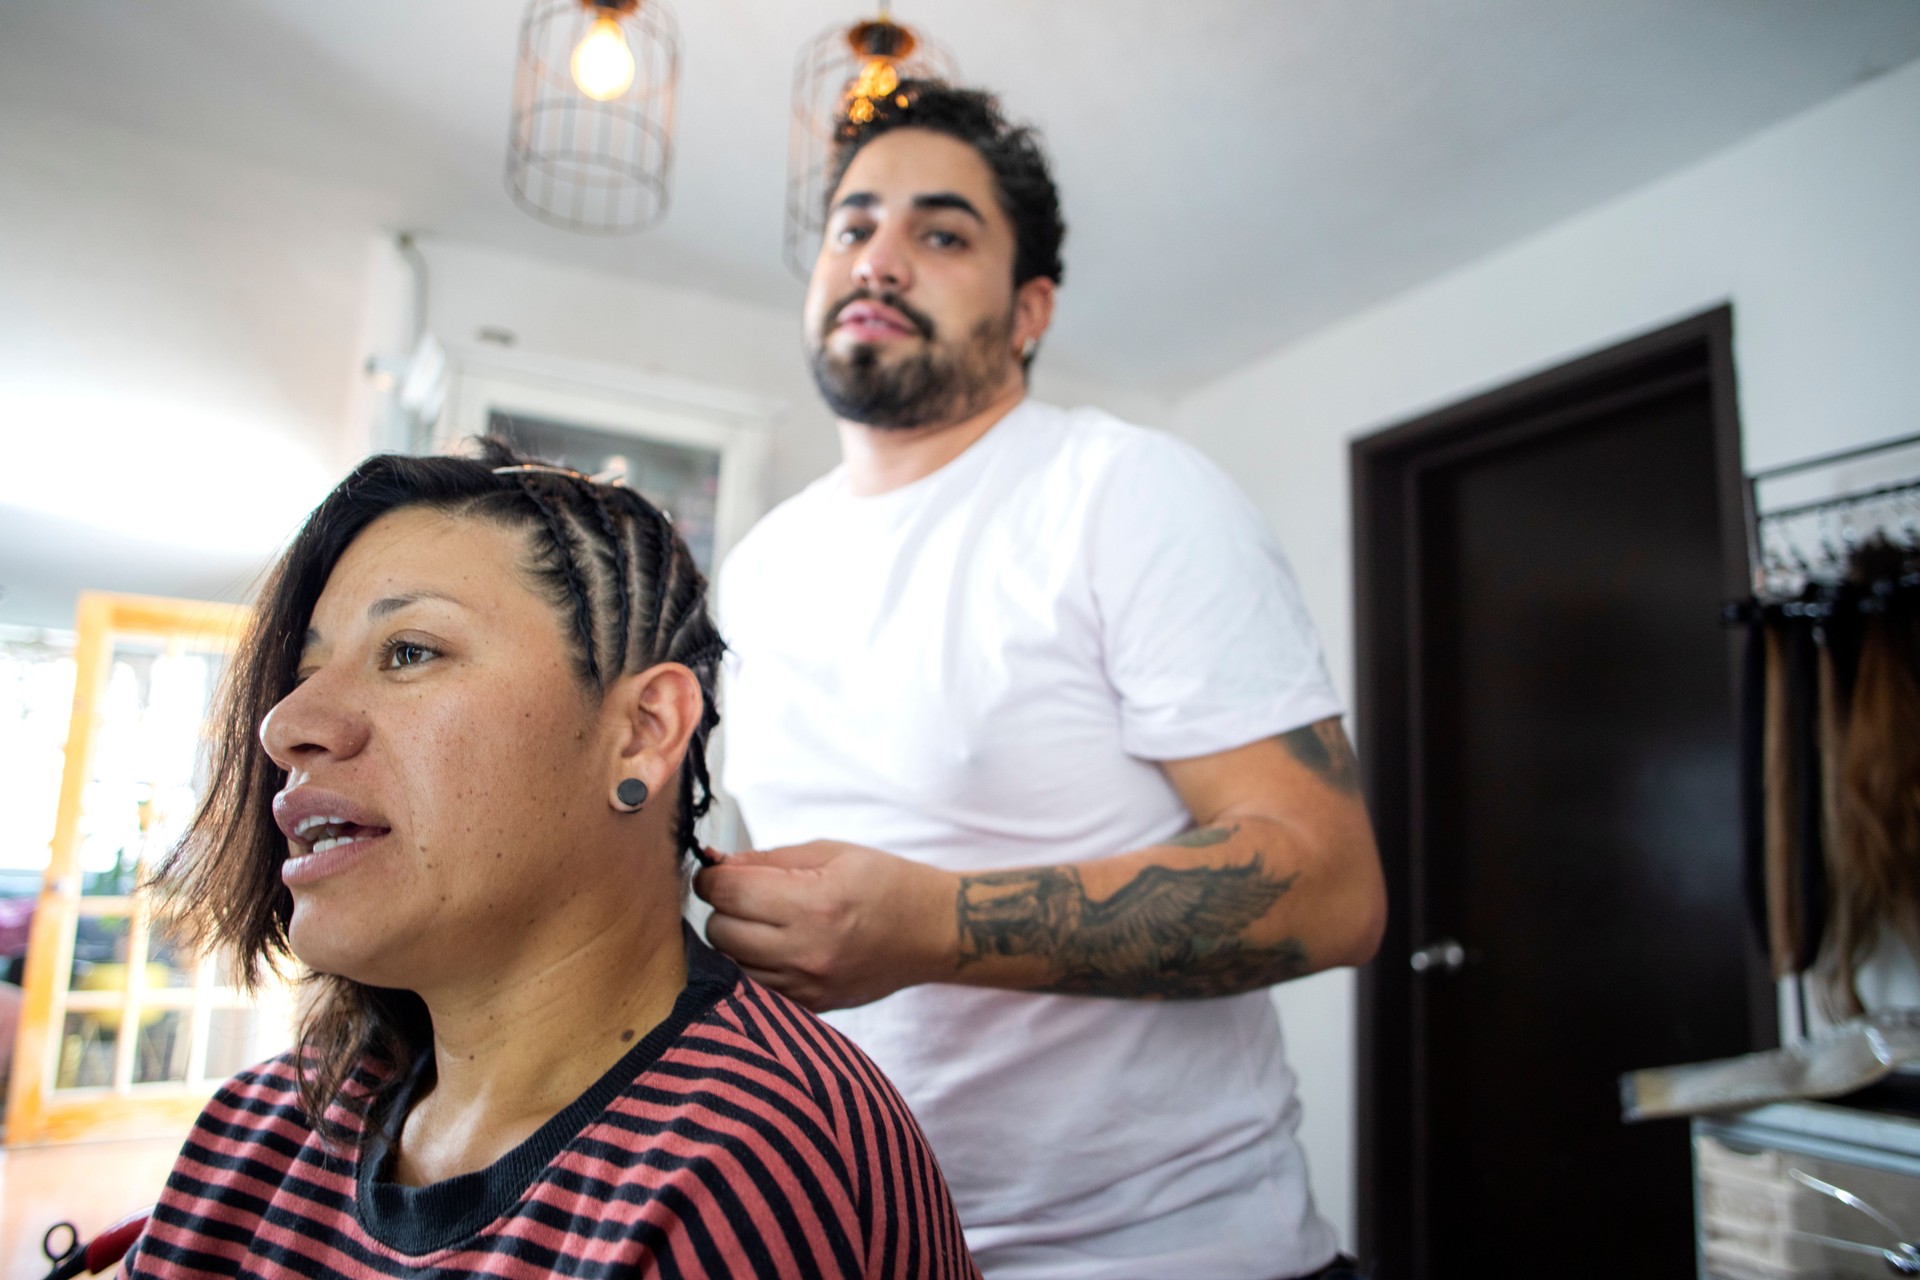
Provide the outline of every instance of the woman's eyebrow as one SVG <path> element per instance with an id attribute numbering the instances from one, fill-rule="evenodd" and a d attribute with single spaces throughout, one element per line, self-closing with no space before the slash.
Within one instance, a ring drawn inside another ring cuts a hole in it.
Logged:
<path id="1" fill-rule="evenodd" d="M 469 607 L 455 596 L 432 589 L 420 589 L 376 600 L 368 608 L 367 615 L 370 620 L 379 621 L 413 604 L 428 601 L 439 601 L 464 609 Z M 318 628 L 309 627 L 302 640 L 303 652 L 322 640 Z"/>
<path id="2" fill-rule="evenodd" d="M 460 599 L 446 593 L 430 589 L 422 589 L 387 597 L 374 601 L 368 608 L 367 615 L 369 619 L 377 621 L 387 617 L 413 604 L 426 601 L 441 601 L 463 609 L 467 607 Z"/>

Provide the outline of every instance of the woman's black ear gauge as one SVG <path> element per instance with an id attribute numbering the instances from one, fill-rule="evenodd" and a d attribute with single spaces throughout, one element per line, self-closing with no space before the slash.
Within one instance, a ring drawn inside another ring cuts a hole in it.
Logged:
<path id="1" fill-rule="evenodd" d="M 630 777 L 620 781 L 616 788 L 616 797 L 620 805 L 629 811 L 638 811 L 644 804 L 649 794 L 647 786 L 643 780 L 635 777 Z"/>

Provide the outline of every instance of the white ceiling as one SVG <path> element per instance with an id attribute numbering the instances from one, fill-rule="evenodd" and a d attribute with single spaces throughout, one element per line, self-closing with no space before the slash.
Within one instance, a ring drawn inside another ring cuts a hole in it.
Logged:
<path id="1" fill-rule="evenodd" d="M 1907 0 L 941 0 L 898 0 L 894 15 L 931 33 L 952 51 L 965 79 L 999 89 L 1012 112 L 1043 126 L 1055 156 L 1069 221 L 1067 286 L 1050 354 L 1083 373 L 1167 395 L 1699 158 L 1920 55 L 1920 3 Z M 801 289 L 780 264 L 787 102 L 796 51 L 823 28 L 870 13 L 873 0 L 672 0 L 685 47 L 672 211 L 657 230 L 612 241 L 569 235 L 533 221 L 510 204 L 501 177 L 519 0 L 0 0 L 0 111 L 55 111 L 272 165 L 367 193 L 388 224 L 781 307 L 796 307 Z"/>

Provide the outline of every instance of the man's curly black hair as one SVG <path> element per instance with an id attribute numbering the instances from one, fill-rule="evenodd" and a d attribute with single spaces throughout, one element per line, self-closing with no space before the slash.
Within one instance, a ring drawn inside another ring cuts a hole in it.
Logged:
<path id="1" fill-rule="evenodd" d="M 1015 228 L 1014 286 L 1042 276 L 1060 284 L 1063 277 L 1061 247 L 1066 228 L 1060 212 L 1059 197 L 1038 134 L 1031 126 L 1010 124 L 993 94 L 928 79 L 902 79 L 894 95 L 874 100 L 872 118 L 862 123 L 843 118 L 836 133 L 827 197 L 830 202 L 853 158 L 867 143 L 892 130 L 908 127 L 920 128 L 954 137 L 974 147 L 994 174 L 999 203 Z"/>

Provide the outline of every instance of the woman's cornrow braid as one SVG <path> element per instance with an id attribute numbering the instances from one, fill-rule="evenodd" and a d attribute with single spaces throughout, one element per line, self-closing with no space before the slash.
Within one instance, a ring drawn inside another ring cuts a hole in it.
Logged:
<path id="1" fill-rule="evenodd" d="M 697 672 L 701 671 L 703 666 L 717 668 L 719 662 L 730 648 L 718 634 L 713 634 L 691 652 L 676 659 Z"/>
<path id="2" fill-rule="evenodd" d="M 655 660 L 680 662 L 695 673 L 703 694 L 703 710 L 691 736 L 680 779 L 678 837 L 683 849 L 697 856 L 699 848 L 696 826 L 712 807 L 713 793 L 706 757 L 709 739 L 719 720 L 714 694 L 715 665 L 724 647 L 703 606 L 702 578 L 664 518 L 659 521 L 660 561 L 655 583 Z"/>
<path id="3" fill-rule="evenodd" d="M 546 524 L 551 545 L 559 561 L 563 579 L 574 601 L 576 625 L 582 639 L 588 675 L 596 688 L 604 688 L 594 641 L 591 603 L 572 550 L 572 537 L 561 514 L 547 497 L 538 491 L 536 475 L 520 472 L 516 478 L 522 490 L 539 511 Z"/>
<path id="4" fill-rule="evenodd" d="M 667 516 L 656 508 L 654 521 L 650 522 L 656 548 L 653 580 L 654 612 L 653 626 L 649 638 L 649 660 L 658 661 L 667 657 L 662 642 L 667 630 L 671 586 L 678 557 L 675 533 Z"/>
<path id="5" fill-rule="evenodd" d="M 678 838 L 683 851 L 697 854 L 700 847 L 696 832 L 697 823 L 711 808 L 713 793 L 706 760 L 707 738 L 715 721 L 704 717 L 694 736 L 694 747 L 688 752 L 682 772 Z"/>
<path id="6" fill-rule="evenodd" d="M 713 630 L 703 610 L 687 610 L 678 620 L 668 641 L 665 657 L 669 660 L 679 662 L 707 676 L 712 674 L 713 666 L 726 649 L 725 643 Z"/>
<path id="7" fill-rule="evenodd" d="M 630 554 L 627 541 L 598 484 L 588 486 L 588 495 L 602 534 L 612 550 L 614 562 L 613 570 L 617 588 L 617 604 L 618 636 L 614 662 L 615 674 L 623 674 L 628 669 L 631 628 Z"/>
<path id="8" fill-rule="evenodd" d="M 677 563 L 682 572 L 676 574 L 665 610 L 668 619 L 667 642 L 670 648 L 681 648 L 681 633 L 691 626 L 697 627 L 693 635 L 698 635 L 698 624 L 705 623 L 705 630 L 710 634 L 715 634 L 705 609 L 706 581 L 689 556 L 683 555 Z"/>
<path id="9" fill-rule="evenodd" d="M 637 660 L 644 666 L 659 661 L 658 640 L 661 597 L 660 580 L 662 555 L 671 553 L 671 532 L 662 532 L 665 522 L 657 509 L 639 493 L 624 491 L 630 510 L 630 531 L 636 587 L 639 598 L 647 603 L 641 608 L 651 607 L 651 614 L 634 640 L 638 647 Z M 648 562 L 648 567 L 642 571 L 642 562 Z"/>
<path id="10" fill-rule="evenodd" d="M 696 823 L 708 813 L 713 801 L 713 791 L 707 761 L 707 752 L 711 735 L 719 722 L 719 715 L 712 698 L 712 672 L 696 667 L 705 696 L 702 714 L 693 732 L 691 747 L 686 756 L 682 775 L 680 836 L 683 847 L 697 853 Z"/>

